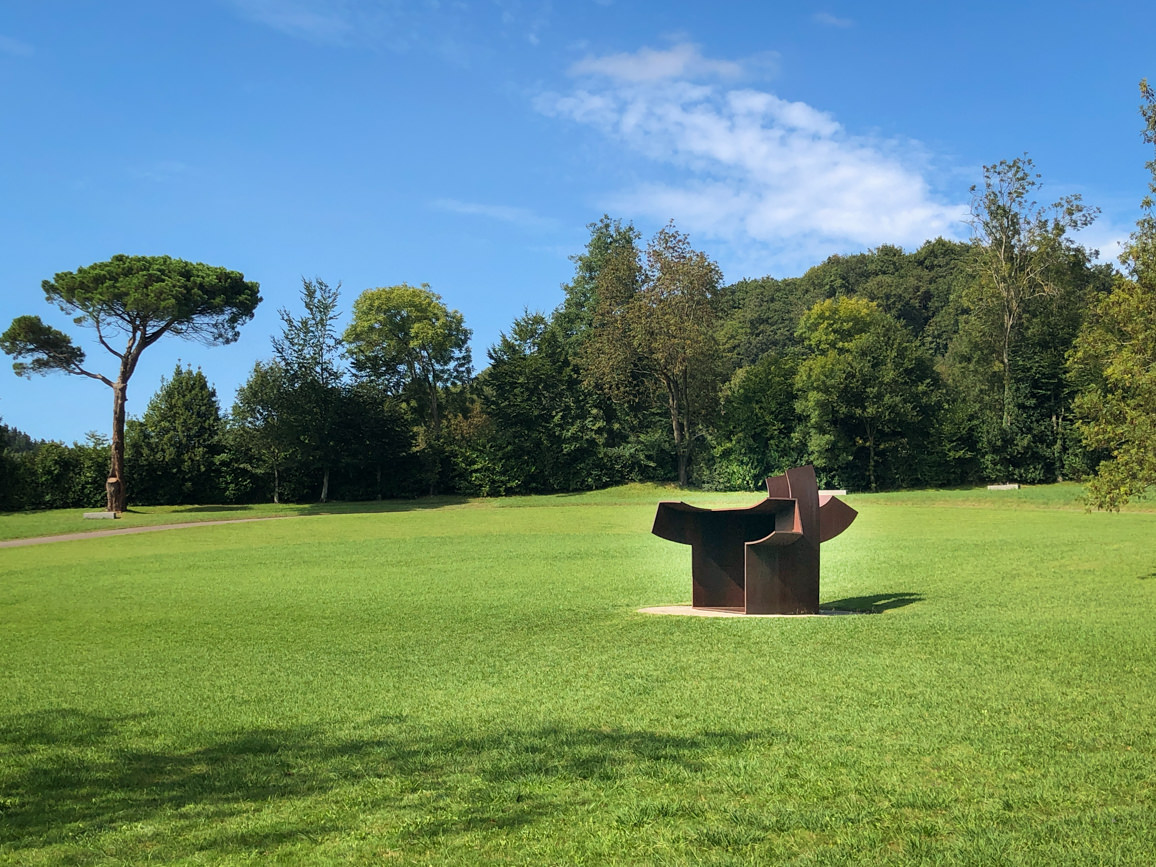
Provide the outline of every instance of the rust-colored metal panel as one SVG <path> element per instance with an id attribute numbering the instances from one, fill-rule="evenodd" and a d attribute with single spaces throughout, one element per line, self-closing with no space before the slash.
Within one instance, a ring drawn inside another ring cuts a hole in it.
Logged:
<path id="1" fill-rule="evenodd" d="M 819 515 L 819 542 L 825 542 L 837 536 L 849 527 L 857 516 L 858 512 L 836 497 L 828 495 L 820 498 Z"/>
<path id="2" fill-rule="evenodd" d="M 820 543 L 846 529 L 857 513 L 833 497 L 824 497 L 821 505 L 813 466 L 792 468 L 783 475 L 767 479 L 768 498 L 750 507 L 711 510 L 692 506 L 683 502 L 663 502 L 658 505 L 652 532 L 664 539 L 692 546 L 692 603 L 694 607 L 739 609 L 751 614 L 789 614 L 818 613 Z"/>

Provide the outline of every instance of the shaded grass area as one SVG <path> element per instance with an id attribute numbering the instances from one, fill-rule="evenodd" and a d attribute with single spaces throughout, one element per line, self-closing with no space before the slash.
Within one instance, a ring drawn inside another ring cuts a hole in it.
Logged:
<path id="1" fill-rule="evenodd" d="M 875 611 L 877 616 L 755 620 L 646 616 L 637 607 L 689 601 L 689 551 L 648 535 L 654 502 L 546 499 L 509 508 L 472 504 L 215 527 L 0 551 L 4 665 L 0 673 L 0 862 L 43 864 L 170 862 L 624 863 L 1147 863 L 1156 846 L 1155 693 L 1156 516 L 1008 507 L 891 504 L 884 495 L 854 498 L 861 517 L 848 532 L 824 546 L 823 606 Z"/>

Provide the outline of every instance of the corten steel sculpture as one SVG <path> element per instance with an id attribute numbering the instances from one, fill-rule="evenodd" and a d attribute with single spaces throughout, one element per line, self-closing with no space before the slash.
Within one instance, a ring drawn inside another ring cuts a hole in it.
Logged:
<path id="1" fill-rule="evenodd" d="M 751 507 L 713 510 L 694 507 L 682 502 L 660 502 L 651 532 L 662 538 L 692 546 L 693 607 L 737 610 L 749 614 L 819 614 L 819 580 L 820 544 L 838 535 L 852 523 L 858 513 L 833 495 L 819 496 L 813 467 L 807 465 L 767 479 L 768 498 Z"/>

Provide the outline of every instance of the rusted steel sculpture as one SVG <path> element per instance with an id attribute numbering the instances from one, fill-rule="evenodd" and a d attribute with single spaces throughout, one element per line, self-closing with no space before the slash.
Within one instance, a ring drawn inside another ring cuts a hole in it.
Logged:
<path id="1" fill-rule="evenodd" d="M 739 610 L 749 614 L 819 614 L 819 580 L 820 544 L 838 535 L 852 523 L 858 513 L 833 495 L 819 496 L 813 467 L 807 465 L 767 479 L 768 498 L 750 507 L 712 510 L 694 507 L 682 502 L 660 502 L 652 530 L 658 537 L 692 546 L 693 607 Z"/>

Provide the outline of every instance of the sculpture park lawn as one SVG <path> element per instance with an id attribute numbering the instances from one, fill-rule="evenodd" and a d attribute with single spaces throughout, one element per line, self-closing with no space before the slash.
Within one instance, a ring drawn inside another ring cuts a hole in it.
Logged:
<path id="1" fill-rule="evenodd" d="M 689 549 L 649 535 L 656 501 L 676 497 L 701 505 L 750 504 L 758 495 L 699 494 L 634 486 L 584 495 L 342 507 L 346 513 L 0 549 L 0 864 L 184 863 L 707 863 L 1150 863 L 1156 832 L 1156 513 L 1084 514 L 1073 487 L 848 496 L 860 516 L 847 532 L 823 546 L 822 605 L 874 611 L 864 616 L 723 619 L 643 615 L 637 608 L 689 601 Z"/>

